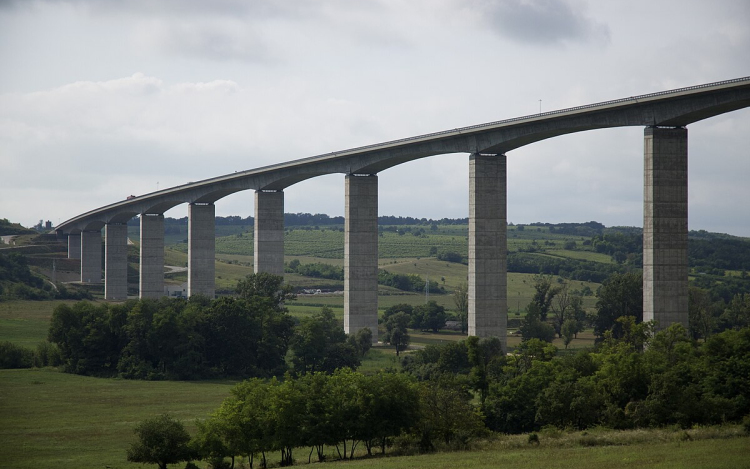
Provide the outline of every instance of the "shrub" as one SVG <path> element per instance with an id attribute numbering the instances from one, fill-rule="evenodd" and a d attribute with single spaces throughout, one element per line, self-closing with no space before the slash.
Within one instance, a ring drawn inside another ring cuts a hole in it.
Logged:
<path id="1" fill-rule="evenodd" d="M 33 363 L 33 352 L 30 350 L 7 341 L 0 342 L 0 368 L 5 369 L 31 368 Z"/>

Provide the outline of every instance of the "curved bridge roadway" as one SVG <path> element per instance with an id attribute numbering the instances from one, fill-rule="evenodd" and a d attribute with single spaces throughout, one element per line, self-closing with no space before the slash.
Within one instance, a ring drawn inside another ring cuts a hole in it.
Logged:
<path id="1" fill-rule="evenodd" d="M 750 77 L 632 97 L 434 133 L 315 156 L 190 183 L 107 205 L 74 217 L 55 228 L 59 235 L 68 235 L 69 257 L 81 259 L 81 282 L 101 282 L 101 228 L 105 230 L 105 298 L 126 299 L 126 222 L 138 214 L 141 222 L 140 297 L 163 296 L 163 213 L 178 204 L 189 203 L 188 294 L 214 295 L 214 203 L 225 196 L 242 190 L 255 190 L 255 271 L 283 274 L 283 190 L 295 183 L 321 175 L 344 173 L 346 190 L 345 263 L 345 329 L 350 333 L 369 326 L 377 339 L 377 172 L 406 162 L 439 154 L 470 153 L 469 276 L 469 335 L 506 337 L 506 152 L 531 143 L 561 135 L 595 129 L 628 126 L 644 126 L 644 320 L 657 319 L 663 328 L 673 322 L 687 323 L 687 124 L 750 106 Z"/>

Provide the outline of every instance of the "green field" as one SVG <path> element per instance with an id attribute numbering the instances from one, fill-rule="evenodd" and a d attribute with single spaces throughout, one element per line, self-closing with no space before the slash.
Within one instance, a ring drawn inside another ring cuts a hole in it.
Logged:
<path id="1" fill-rule="evenodd" d="M 49 369 L 39 370 L 0 370 L 0 459 L 2 468 L 66 468 L 103 467 L 117 468 L 142 466 L 126 463 L 125 450 L 133 440 L 133 429 L 136 423 L 146 418 L 167 412 L 184 421 L 189 429 L 193 430 L 195 418 L 204 418 L 218 407 L 234 383 L 228 382 L 155 382 L 94 378 L 68 374 Z"/>

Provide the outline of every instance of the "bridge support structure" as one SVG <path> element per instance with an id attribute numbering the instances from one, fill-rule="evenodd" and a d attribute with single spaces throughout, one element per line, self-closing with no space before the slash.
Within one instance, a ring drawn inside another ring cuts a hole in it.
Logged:
<path id="1" fill-rule="evenodd" d="M 370 328 L 373 342 L 377 342 L 378 336 L 377 294 L 378 290 L 377 278 L 378 262 L 378 176 L 370 174 L 350 174 L 345 176 L 345 244 L 344 267 L 344 329 L 347 334 L 354 334 L 364 328 Z"/>
<path id="2" fill-rule="evenodd" d="M 164 214 L 149 214 L 143 213 L 140 217 L 140 263 L 139 298 L 161 298 L 164 294 Z"/>
<path id="3" fill-rule="evenodd" d="M 469 159 L 469 219 L 468 252 L 469 267 L 468 274 L 468 332 L 469 336 L 490 337 L 498 337 L 502 344 L 503 350 L 507 350 L 507 160 L 504 154 L 492 155 L 472 154 Z"/>
<path id="4" fill-rule="evenodd" d="M 663 329 L 676 322 L 688 328 L 688 134 L 686 128 L 647 127 L 644 132 L 644 218 L 643 241 L 643 321 L 657 320 L 659 329 Z"/>
<path id="5" fill-rule="evenodd" d="M 68 259 L 81 259 L 81 233 L 69 233 L 68 236 Z"/>
<path id="6" fill-rule="evenodd" d="M 257 190 L 255 194 L 254 246 L 254 272 L 259 273 L 263 272 L 283 276 L 284 272 L 284 191 Z"/>
<path id="7" fill-rule="evenodd" d="M 81 261 L 81 282 L 86 283 L 101 283 L 102 277 L 102 247 L 101 230 L 96 230 L 92 231 L 81 231 L 81 242 L 80 255 Z"/>
<path id="8" fill-rule="evenodd" d="M 188 209 L 188 287 L 187 296 L 201 294 L 213 299 L 215 295 L 215 207 L 213 203 L 190 203 Z"/>
<path id="9" fill-rule="evenodd" d="M 110 300 L 123 300 L 127 299 L 127 225 L 123 223 L 107 223 L 105 227 L 105 299 Z"/>

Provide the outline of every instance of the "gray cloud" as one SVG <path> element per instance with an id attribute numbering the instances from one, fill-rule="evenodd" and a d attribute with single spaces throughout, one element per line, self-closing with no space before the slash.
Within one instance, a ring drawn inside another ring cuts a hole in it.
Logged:
<path id="1" fill-rule="evenodd" d="M 563 0 L 478 0 L 475 5 L 482 13 L 483 19 L 493 31 L 502 36 L 518 42 L 544 45 L 571 42 L 609 42 L 610 32 L 608 26 L 586 16 L 583 6 Z"/>

